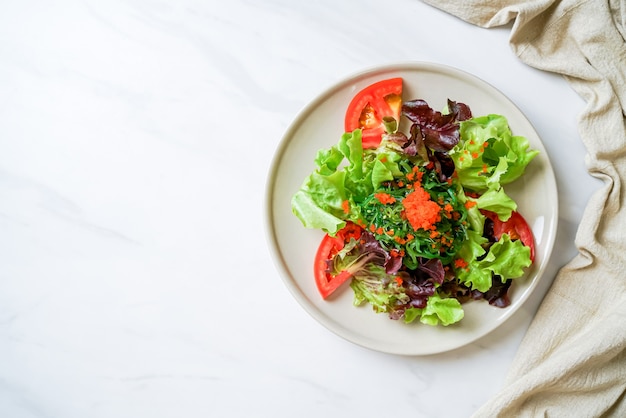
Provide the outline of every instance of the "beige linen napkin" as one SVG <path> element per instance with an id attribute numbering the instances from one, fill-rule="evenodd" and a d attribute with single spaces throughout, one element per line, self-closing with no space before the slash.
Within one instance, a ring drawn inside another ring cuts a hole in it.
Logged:
<path id="1" fill-rule="evenodd" d="M 576 238 L 579 254 L 558 273 L 518 350 L 501 391 L 476 412 L 475 417 L 626 417 L 626 110 L 626 0 L 422 0 L 471 23 L 484 27 L 500 26 L 513 21 L 510 43 L 513 50 L 523 62 L 539 69 L 562 74 L 586 103 L 578 128 L 587 151 L 587 166 L 590 173 L 603 180 L 603 187 L 593 195 L 586 208 Z"/>

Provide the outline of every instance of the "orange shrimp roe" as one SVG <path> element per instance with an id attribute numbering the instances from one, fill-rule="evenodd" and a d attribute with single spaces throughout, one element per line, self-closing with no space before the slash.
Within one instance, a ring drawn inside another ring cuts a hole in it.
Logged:
<path id="1" fill-rule="evenodd" d="M 391 204 L 395 203 L 396 199 L 392 196 L 386 193 L 377 193 L 374 195 L 376 199 L 378 199 L 380 203 L 385 204 Z"/>
<path id="2" fill-rule="evenodd" d="M 455 267 L 458 268 L 465 268 L 469 265 L 468 264 L 465 260 L 461 259 L 456 259 L 454 262 Z"/>
<path id="3" fill-rule="evenodd" d="M 414 183 L 414 190 L 403 199 L 402 204 L 404 208 L 407 219 L 414 230 L 422 229 L 427 230 L 431 230 L 435 223 L 441 221 L 440 207 L 436 202 L 432 201 L 428 192 Z"/>
<path id="4" fill-rule="evenodd" d="M 464 206 L 468 209 L 472 208 L 473 207 L 477 204 L 476 201 L 469 200 L 465 202 Z"/>

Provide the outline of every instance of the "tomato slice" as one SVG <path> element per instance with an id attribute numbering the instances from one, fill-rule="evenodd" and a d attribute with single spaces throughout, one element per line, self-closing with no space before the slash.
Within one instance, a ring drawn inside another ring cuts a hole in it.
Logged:
<path id="1" fill-rule="evenodd" d="M 340 287 L 345 282 L 353 275 L 349 271 L 343 271 L 335 276 L 327 272 L 327 262 L 333 258 L 344 246 L 352 238 L 359 239 L 361 235 L 362 229 L 353 223 L 349 223 L 333 237 L 326 234 L 319 245 L 315 258 L 314 265 L 314 274 L 315 280 L 318 290 L 323 298 L 326 299 Z"/>
<path id="2" fill-rule="evenodd" d="M 534 262 L 535 252 L 535 248 L 534 237 L 531 229 L 525 219 L 518 212 L 513 211 L 510 218 L 506 221 L 501 221 L 496 213 L 486 210 L 481 210 L 481 213 L 494 222 L 493 230 L 495 238 L 499 239 L 502 234 L 506 233 L 510 236 L 512 240 L 518 239 L 522 241 L 522 243 L 530 248 L 530 256 L 531 262 Z"/>
<path id="3" fill-rule="evenodd" d="M 383 118 L 388 117 L 393 117 L 399 123 L 402 105 L 402 78 L 397 77 L 380 81 L 372 84 L 357 93 L 348 106 L 345 117 L 345 132 L 351 132 L 356 129 L 362 129 L 362 136 L 363 148 L 375 148 L 381 143 L 382 136 L 385 132 Z"/>

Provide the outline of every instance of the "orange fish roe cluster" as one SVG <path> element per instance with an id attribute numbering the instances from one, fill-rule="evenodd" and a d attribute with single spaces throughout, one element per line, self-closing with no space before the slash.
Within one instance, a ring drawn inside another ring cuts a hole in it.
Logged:
<path id="1" fill-rule="evenodd" d="M 405 238 L 399 237 L 401 236 L 396 236 L 394 237 L 394 241 L 399 244 L 402 245 L 406 244 L 406 243 L 411 241 L 415 238 L 414 235 L 410 234 L 407 234 Z M 404 252 L 402 249 L 401 253 L 402 256 Z"/>
<path id="2" fill-rule="evenodd" d="M 460 268 L 462 268 L 467 267 L 467 263 L 465 260 L 461 259 L 456 259 L 454 262 L 455 267 Z"/>
<path id="3" fill-rule="evenodd" d="M 342 209 L 345 214 L 348 214 L 350 211 L 349 201 L 348 200 L 344 200 L 342 203 Z"/>
<path id="4" fill-rule="evenodd" d="M 396 199 L 392 196 L 386 193 L 376 193 L 374 196 L 380 203 L 385 204 L 392 204 L 396 202 Z"/>
<path id="5" fill-rule="evenodd" d="M 419 170 L 419 167 L 415 166 L 414 166 L 411 172 L 406 175 L 407 180 L 412 181 L 414 181 L 418 183 L 421 183 L 424 173 L 424 172 Z"/>
<path id="6" fill-rule="evenodd" d="M 376 227 L 376 225 L 372 224 L 368 228 L 370 232 L 380 235 L 384 234 L 384 231 L 382 227 Z"/>
<path id="7" fill-rule="evenodd" d="M 405 197 L 402 202 L 407 219 L 414 230 L 422 229 L 427 230 L 432 230 L 435 224 L 441 220 L 440 207 L 436 202 L 432 201 L 429 193 L 422 188 L 414 184 L 414 190 Z"/>
<path id="8" fill-rule="evenodd" d="M 469 200 L 465 202 L 464 206 L 468 209 L 472 208 L 473 207 L 477 204 L 476 201 Z"/>
<path id="9" fill-rule="evenodd" d="M 393 257 L 402 257 L 405 255 L 405 251 L 402 249 L 399 250 L 395 249 L 391 249 L 390 251 L 390 255 Z"/>

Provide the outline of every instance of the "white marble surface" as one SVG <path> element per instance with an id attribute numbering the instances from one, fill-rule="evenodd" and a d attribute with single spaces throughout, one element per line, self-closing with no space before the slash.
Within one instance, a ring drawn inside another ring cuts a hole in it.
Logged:
<path id="1" fill-rule="evenodd" d="M 576 121 L 584 105 L 561 77 L 528 68 L 508 48 L 509 28 L 479 29 L 415 0 L 366 1 L 160 1 L 132 0 L 47 2 L 27 0 L 0 3 L 0 405 L 0 417 L 273 417 L 364 416 L 467 417 L 500 388 L 523 334 L 556 272 L 575 252 L 574 234 L 586 202 L 598 183 L 587 174 Z M 448 353 L 423 357 L 403 357 L 374 352 L 344 341 L 315 322 L 292 298 L 277 273 L 266 245 L 263 208 L 266 176 L 274 150 L 295 114 L 321 91 L 342 78 L 375 65 L 411 60 L 429 61 L 455 66 L 485 79 L 511 98 L 535 125 L 552 159 L 559 187 L 560 225 L 552 263 L 536 294 L 503 327 L 472 344 Z"/>

